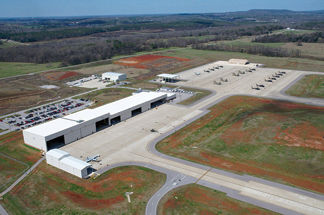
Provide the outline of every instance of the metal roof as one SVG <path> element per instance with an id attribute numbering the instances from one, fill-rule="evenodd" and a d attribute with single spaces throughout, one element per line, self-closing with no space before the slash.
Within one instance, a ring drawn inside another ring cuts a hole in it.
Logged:
<path id="1" fill-rule="evenodd" d="M 64 130 L 78 125 L 79 123 L 75 122 L 77 121 L 66 120 L 62 118 L 59 118 L 57 119 L 43 123 L 39 125 L 34 126 L 24 130 L 23 132 L 27 132 L 39 135 L 44 137 Z"/>
<path id="2" fill-rule="evenodd" d="M 164 78 L 174 79 L 179 78 L 179 75 L 172 74 L 168 74 L 165 73 L 157 75 L 157 77 Z"/>
<path id="3" fill-rule="evenodd" d="M 86 162 L 71 156 L 67 156 L 69 157 L 65 157 L 59 161 L 63 164 L 67 165 L 79 170 L 83 170 L 83 169 L 91 166 L 92 165 Z"/>
<path id="4" fill-rule="evenodd" d="M 98 115 L 106 113 L 110 113 L 110 115 L 113 115 L 131 108 L 144 103 L 150 101 L 154 99 L 158 99 L 160 97 L 166 96 L 166 93 L 160 92 L 141 92 L 139 93 L 138 93 L 120 100 L 104 105 L 92 110 Z"/>
<path id="5" fill-rule="evenodd" d="M 107 76 L 117 76 L 126 75 L 123 73 L 109 72 L 105 72 L 107 73 L 103 73 L 102 75 Z"/>
<path id="6" fill-rule="evenodd" d="M 62 150 L 57 149 L 53 149 L 49 151 L 46 154 L 46 156 L 49 155 L 52 157 L 56 158 L 58 160 L 62 159 L 64 157 L 69 156 L 71 155 L 67 152 Z"/>

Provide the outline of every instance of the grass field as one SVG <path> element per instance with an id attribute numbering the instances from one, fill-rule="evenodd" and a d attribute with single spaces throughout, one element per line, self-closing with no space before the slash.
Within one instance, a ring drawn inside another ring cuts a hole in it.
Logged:
<path id="1" fill-rule="evenodd" d="M 250 174 L 288 184 L 324 193 L 324 108 L 258 98 L 234 96 L 211 108 L 211 112 L 195 122 L 158 143 L 157 148 L 162 153 L 234 172 Z"/>
<path id="2" fill-rule="evenodd" d="M 74 98 L 87 99 L 95 102 L 95 104 L 90 107 L 92 108 L 98 107 L 104 104 L 110 103 L 115 101 L 126 97 L 132 95 L 132 94 L 134 91 L 129 89 L 115 88 L 108 88 L 106 89 L 98 90 L 94 92 L 93 92 Z"/>
<path id="3" fill-rule="evenodd" d="M 275 68 L 289 69 L 298 70 L 313 71 L 317 71 L 324 72 L 324 61 L 298 58 L 272 57 L 268 57 L 248 54 L 235 52 L 227 52 L 204 50 L 197 50 L 189 48 L 185 48 L 187 49 L 183 49 L 168 51 L 163 51 L 158 54 L 164 55 L 180 57 L 186 58 L 193 59 L 197 62 L 196 66 L 219 60 L 228 60 L 232 58 L 246 58 L 251 62 L 264 64 L 266 67 Z"/>
<path id="4" fill-rule="evenodd" d="M 226 196 L 226 194 L 218 191 L 214 190 L 198 185 L 194 184 L 189 184 L 191 185 L 186 185 L 171 191 L 164 196 L 159 204 L 158 213 L 160 215 L 175 215 L 202 214 L 206 215 L 217 214 L 240 215 L 247 215 L 254 214 L 263 215 L 278 214 L 247 203 L 236 200 Z"/>
<path id="5" fill-rule="evenodd" d="M 15 181 L 28 167 L 28 165 L 22 162 L 17 161 L 0 153 L 0 192 L 2 191 Z"/>
<path id="6" fill-rule="evenodd" d="M 27 63 L 7 62 L 6 62 L 0 62 L 0 78 L 8 77 L 13 76 L 20 75 L 37 72 L 53 69 L 58 68 L 60 64 L 60 63 L 39 64 Z"/>
<path id="7" fill-rule="evenodd" d="M 41 157 L 39 151 L 28 146 L 24 144 L 22 134 L 22 132 L 10 132 L 10 133 L 0 136 L 0 191 L 2 191 L 9 186 L 13 181 L 19 177 L 21 173 L 37 161 Z"/>
<path id="8" fill-rule="evenodd" d="M 293 96 L 304 97 L 324 98 L 324 75 L 308 75 L 304 77 L 298 82 L 287 90 L 286 93 Z"/>
<path id="9" fill-rule="evenodd" d="M 179 104 L 186 105 L 190 105 L 211 94 L 211 92 L 207 90 L 196 89 L 190 88 L 180 88 L 188 91 L 196 92 L 196 94 L 185 100 L 179 103 Z"/>
<path id="10" fill-rule="evenodd" d="M 26 178 L 9 193 L 5 195 L 2 201 L 2 205 L 12 214 L 71 214 L 144 214 L 147 201 L 164 183 L 166 178 L 165 175 L 146 168 L 132 166 L 115 168 L 107 172 L 94 180 L 90 179 L 88 180 L 80 179 L 48 165 L 44 161 L 31 175 Z M 134 192 L 131 196 L 131 203 L 128 203 L 124 192 Z"/>

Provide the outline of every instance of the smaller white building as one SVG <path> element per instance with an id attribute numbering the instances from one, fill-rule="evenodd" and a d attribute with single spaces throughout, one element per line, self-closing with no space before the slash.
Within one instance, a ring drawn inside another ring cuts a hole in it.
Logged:
<path id="1" fill-rule="evenodd" d="M 121 73 L 109 72 L 105 72 L 107 73 L 103 73 L 102 76 L 102 80 L 108 80 L 106 81 L 116 82 L 126 80 L 127 76 L 126 74 Z"/>
<path id="2" fill-rule="evenodd" d="M 69 153 L 62 150 L 56 149 L 55 149 L 48 151 L 46 154 L 46 160 L 48 164 L 74 175 L 81 178 L 86 178 L 91 173 L 92 169 L 91 164 L 86 163 L 88 162 L 83 161 L 71 156 Z"/>
<path id="3" fill-rule="evenodd" d="M 160 80 L 160 82 L 175 82 L 179 81 L 180 77 L 179 75 L 172 74 L 168 74 L 165 73 L 161 74 L 157 75 L 157 76 Z"/>

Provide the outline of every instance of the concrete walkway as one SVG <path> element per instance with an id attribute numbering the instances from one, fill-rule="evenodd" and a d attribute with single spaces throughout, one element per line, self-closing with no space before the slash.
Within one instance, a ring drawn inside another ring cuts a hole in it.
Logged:
<path id="1" fill-rule="evenodd" d="M 30 173 L 44 160 L 45 160 L 45 157 L 42 158 L 35 163 L 32 167 L 25 172 L 24 172 L 22 176 L 21 176 L 11 185 L 5 190 L 2 193 L 1 191 L 0 197 L 1 197 L 8 193 L 9 192 L 21 181 Z"/>

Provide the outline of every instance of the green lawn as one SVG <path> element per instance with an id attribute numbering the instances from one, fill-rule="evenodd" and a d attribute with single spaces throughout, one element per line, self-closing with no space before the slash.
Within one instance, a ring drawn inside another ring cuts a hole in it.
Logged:
<path id="1" fill-rule="evenodd" d="M 189 105 L 194 103 L 207 96 L 211 94 L 211 92 L 207 90 L 203 90 L 190 88 L 185 88 L 181 87 L 181 89 L 183 89 L 189 91 L 195 92 L 195 94 L 189 98 L 179 103 L 180 104 L 185 105 Z"/>
<path id="2" fill-rule="evenodd" d="M 298 82 L 287 90 L 286 93 L 293 96 L 304 97 L 324 98 L 324 75 L 308 75 L 304 77 Z"/>
<path id="3" fill-rule="evenodd" d="M 37 72 L 53 69 L 58 68 L 60 64 L 60 63 L 39 64 L 27 63 L 7 62 L 6 62 L 0 62 L 0 78 L 8 77 L 13 76 L 20 75 Z"/>
<path id="4" fill-rule="evenodd" d="M 146 168 L 133 166 L 115 168 L 95 179 L 81 179 L 62 171 L 43 162 L 32 174 L 27 177 L 10 192 L 5 195 L 1 203 L 10 214 L 34 214 L 44 215 L 51 214 L 113 214 L 117 215 L 124 214 L 144 214 L 147 202 L 152 195 L 165 183 L 166 175 Z M 127 203 L 126 192 L 134 192 L 131 196 L 131 203 Z"/>
<path id="5" fill-rule="evenodd" d="M 256 214 L 263 215 L 278 214 L 247 203 L 242 202 L 229 197 L 224 193 L 208 188 L 195 184 L 190 184 L 175 189 L 166 194 L 162 199 L 159 204 L 158 215 L 177 215 L 200 214 L 215 214 L 238 215 L 245 215 Z"/>
<path id="6" fill-rule="evenodd" d="M 324 193 L 324 108 L 288 103 L 265 99 L 235 96 L 230 98 L 211 108 L 211 112 L 205 116 L 158 143 L 157 149 L 163 153 L 173 156 L 240 173 L 250 174 L 309 189 Z"/>
<path id="7" fill-rule="evenodd" d="M 254 46 L 258 45 L 259 46 L 264 46 L 273 48 L 277 48 L 281 47 L 286 43 L 261 43 L 253 42 L 245 40 L 237 39 L 239 40 L 227 41 L 220 41 L 216 43 L 221 44 L 221 43 L 234 46 Z"/>

